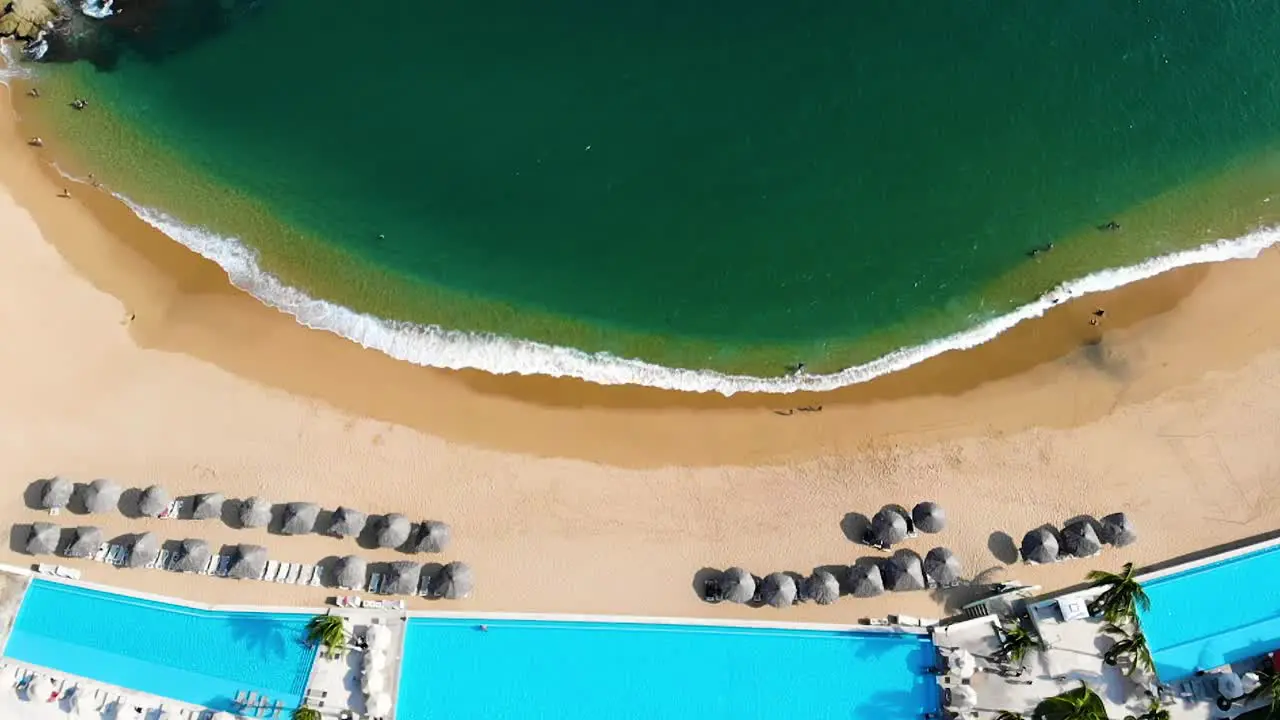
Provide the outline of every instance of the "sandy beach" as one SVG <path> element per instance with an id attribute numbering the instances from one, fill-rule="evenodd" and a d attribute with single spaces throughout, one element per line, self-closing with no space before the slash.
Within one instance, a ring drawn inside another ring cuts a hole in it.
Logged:
<path id="1" fill-rule="evenodd" d="M 479 578 L 476 597 L 461 603 L 410 602 L 416 608 L 784 619 L 842 622 L 894 612 L 937 616 L 943 596 L 915 593 L 774 611 L 699 602 L 692 581 L 702 568 L 741 565 L 759 574 L 850 563 L 875 551 L 851 542 L 844 532 L 849 513 L 873 514 L 882 504 L 936 500 L 951 514 L 947 531 L 906 543 L 922 554 L 935 544 L 954 548 L 970 575 L 1057 587 L 1078 582 L 1089 568 L 1154 562 L 1280 527 L 1276 474 L 1280 464 L 1280 325 L 1272 319 L 1280 256 L 1188 268 L 1065 305 L 975 350 L 944 355 L 898 374 L 829 394 L 721 398 L 531 377 L 500 377 L 413 367 L 296 323 L 231 287 L 220 269 L 151 229 L 106 194 L 61 180 L 49 165 L 57 141 L 35 150 L 7 109 L 0 124 L 0 322 L 5 334 L 0 353 L 0 520 L 12 527 L 48 517 L 23 502 L 31 482 L 57 473 L 80 483 L 105 476 L 133 488 L 159 482 L 175 494 L 212 491 L 405 514 L 452 523 L 455 543 L 445 555 L 418 560 L 471 562 Z M 1142 535 L 1138 545 L 1084 561 L 1032 568 L 1013 561 L 1009 545 L 1033 526 L 1121 510 L 1131 513 Z M 163 537 L 266 544 L 276 559 L 301 563 L 354 552 L 379 561 L 402 556 L 323 536 L 283 537 L 203 522 L 62 514 L 60 524 L 100 524 L 110 536 L 153 529 Z M 316 603 L 320 590 L 107 568 L 72 561 L 90 580 L 213 602 Z M 10 539 L 0 561 L 29 565 Z M 822 411 L 781 416 L 774 411 L 821 405 Z M 1108 310 L 1100 326 L 1087 322 L 1096 307 Z M 75 197 L 56 197 L 65 184 Z"/>

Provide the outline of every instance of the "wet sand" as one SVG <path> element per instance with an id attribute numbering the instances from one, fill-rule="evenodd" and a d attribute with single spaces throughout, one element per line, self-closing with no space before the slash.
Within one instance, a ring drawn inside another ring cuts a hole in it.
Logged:
<path id="1" fill-rule="evenodd" d="M 884 504 L 939 500 L 954 518 L 948 531 L 907 543 L 922 554 L 936 543 L 956 549 L 969 574 L 1055 586 L 1076 582 L 1090 567 L 1150 562 L 1273 529 L 1280 523 L 1280 506 L 1272 499 L 1280 460 L 1280 326 L 1271 319 L 1280 256 L 1189 268 L 1061 306 L 973 351 L 948 353 L 901 373 L 833 393 L 722 398 L 536 377 L 502 377 L 413 367 L 297 324 L 231 287 L 221 269 L 151 229 L 106 194 L 62 180 L 49 166 L 57 139 L 36 150 L 7 114 L 0 129 L 0 317 L 7 335 L 0 352 L 0 479 L 0 518 L 12 526 L 48 517 L 26 506 L 23 493 L 36 478 L 59 474 L 81 482 L 108 476 L 130 487 L 159 482 L 176 493 L 220 490 L 235 498 L 258 493 L 278 502 L 301 500 L 444 520 L 454 525 L 455 545 L 436 562 L 464 558 L 476 567 L 480 589 L 471 601 L 414 607 L 847 621 L 896 611 L 937 616 L 939 596 L 919 593 L 778 611 L 701 604 L 692 586 L 702 568 L 740 564 L 759 574 L 848 563 L 876 552 L 850 542 L 845 531 Z M 1011 544 L 1034 525 L 1119 510 L 1132 513 L 1143 536 L 1138 546 L 1048 568 L 1012 564 Z M 61 524 L 99 523 L 111 535 L 154 529 L 164 537 L 267 544 L 277 559 L 304 563 L 352 551 L 380 561 L 402 556 L 322 536 L 280 537 L 206 521 L 140 521 L 117 515 L 87 519 L 63 513 Z M 215 602 L 314 603 L 320 590 L 89 567 L 89 579 Z M 0 560 L 24 565 L 14 537 Z M 1096 306 L 1108 310 L 1098 327 L 1087 322 Z M 774 412 L 821 405 L 822 412 Z"/>

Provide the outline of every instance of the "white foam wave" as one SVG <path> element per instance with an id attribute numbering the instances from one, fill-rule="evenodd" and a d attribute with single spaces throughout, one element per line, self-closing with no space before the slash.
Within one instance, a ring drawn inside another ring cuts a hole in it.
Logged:
<path id="1" fill-rule="evenodd" d="M 1188 265 L 1252 258 L 1280 241 L 1280 228 L 1264 228 L 1239 238 L 1221 240 L 1126 267 L 1104 270 L 1060 285 L 1033 302 L 964 331 L 917 346 L 897 350 L 874 361 L 835 373 L 766 378 L 666 367 L 642 361 L 485 333 L 472 333 L 379 318 L 314 298 L 285 284 L 258 265 L 256 252 L 240 241 L 181 223 L 163 212 L 141 206 L 117 194 L 144 221 L 224 268 L 233 284 L 268 305 L 290 315 L 309 328 L 325 330 L 405 362 L 448 369 L 477 369 L 496 374 L 534 374 L 577 378 L 604 385 L 635 384 L 680 391 L 720 393 L 727 396 L 742 392 L 781 393 L 830 390 L 867 381 L 905 368 L 945 352 L 970 348 L 988 341 L 1021 322 L 1041 316 L 1054 305 L 1079 296 L 1108 290 Z"/>
<path id="2" fill-rule="evenodd" d="M 0 63 L 0 85 L 10 86 L 11 80 L 29 77 L 31 73 L 30 69 L 21 63 L 22 52 L 18 43 L 9 39 L 0 39 L 0 58 L 3 58 L 3 63 Z"/>

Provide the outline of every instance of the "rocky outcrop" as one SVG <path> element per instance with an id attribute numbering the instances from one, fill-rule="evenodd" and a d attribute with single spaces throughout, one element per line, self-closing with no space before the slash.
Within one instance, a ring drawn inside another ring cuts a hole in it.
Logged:
<path id="1" fill-rule="evenodd" d="M 4 4 L 3 11 L 0 15 L 0 37 L 11 37 L 28 41 L 38 41 L 42 33 L 52 28 L 60 16 L 61 9 L 56 0 L 10 0 Z"/>

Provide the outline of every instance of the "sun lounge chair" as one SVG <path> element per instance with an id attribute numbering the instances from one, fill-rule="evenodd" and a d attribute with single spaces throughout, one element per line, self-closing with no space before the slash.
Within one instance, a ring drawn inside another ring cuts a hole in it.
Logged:
<path id="1" fill-rule="evenodd" d="M 218 565 L 218 556 L 211 555 L 206 564 L 205 568 L 199 573 L 203 575 L 213 575 Z"/>
<path id="2" fill-rule="evenodd" d="M 278 561 L 269 560 L 266 564 L 261 580 L 268 581 L 273 581 L 276 573 L 278 570 L 279 565 Z"/>
<path id="3" fill-rule="evenodd" d="M 370 592 L 376 594 L 380 592 L 384 577 L 382 573 L 373 573 L 371 576 L 368 588 Z"/>
<path id="4" fill-rule="evenodd" d="M 258 704 L 254 710 L 254 716 L 263 717 L 268 710 L 271 702 L 270 698 L 264 695 L 261 698 Z"/>
<path id="5" fill-rule="evenodd" d="M 256 705 L 257 699 L 258 697 L 256 692 L 249 692 L 246 699 L 241 704 L 241 708 L 246 711 Z"/>
<path id="6" fill-rule="evenodd" d="M 158 519 L 174 519 L 178 517 L 182 507 L 183 507 L 183 501 L 181 500 L 175 499 L 159 514 Z"/>
<path id="7" fill-rule="evenodd" d="M 240 690 L 235 697 L 233 702 L 234 706 L 238 708 L 244 706 L 247 698 L 248 692 L 245 690 Z"/>
<path id="8" fill-rule="evenodd" d="M 60 514 L 60 508 L 54 507 L 49 508 L 49 516 L 56 516 Z"/>
<path id="9" fill-rule="evenodd" d="M 41 563 L 36 565 L 36 573 L 41 574 L 52 575 L 54 566 L 50 564 Z"/>
<path id="10" fill-rule="evenodd" d="M 53 571 L 56 576 L 77 581 L 81 576 L 81 571 L 77 569 L 59 565 L 54 567 Z"/>
<path id="11" fill-rule="evenodd" d="M 322 568 L 318 565 L 313 567 L 313 569 L 308 584 L 313 587 L 318 587 L 322 585 Z"/>
<path id="12" fill-rule="evenodd" d="M 217 568 L 215 572 L 218 577 L 226 577 L 228 574 L 234 559 L 230 554 L 219 556 Z"/>
<path id="13" fill-rule="evenodd" d="M 97 562 L 104 562 L 111 546 L 107 543 L 102 543 L 93 556 L 93 560 Z"/>
<path id="14" fill-rule="evenodd" d="M 295 581 L 295 584 L 305 585 L 309 584 L 309 581 L 314 570 L 314 565 L 301 565 L 299 574 Z"/>
<path id="15" fill-rule="evenodd" d="M 296 584 L 302 570 L 302 566 L 300 564 L 296 564 L 291 567 L 289 572 L 286 576 L 284 582 L 288 584 Z"/>
<path id="16" fill-rule="evenodd" d="M 275 576 L 272 581 L 279 583 L 283 582 L 285 578 L 292 569 L 292 564 L 288 563 L 281 563 Z"/>
<path id="17" fill-rule="evenodd" d="M 277 700 L 274 705 L 271 715 L 272 718 L 279 718 L 281 712 L 283 708 L 283 703 L 281 700 Z"/>

